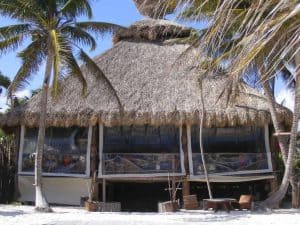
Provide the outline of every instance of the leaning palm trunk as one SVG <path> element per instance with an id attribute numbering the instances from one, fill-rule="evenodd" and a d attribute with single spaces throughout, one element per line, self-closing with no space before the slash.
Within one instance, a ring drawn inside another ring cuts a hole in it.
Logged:
<path id="1" fill-rule="evenodd" d="M 264 82 L 262 85 L 263 87 L 265 97 L 266 96 L 269 106 L 271 117 L 275 132 L 278 133 L 284 132 L 284 130 L 281 124 L 280 123 L 277 112 L 276 111 L 275 100 L 273 95 L 271 92 L 271 90 L 268 82 Z M 288 143 L 286 138 L 280 135 L 278 137 L 278 141 L 280 149 L 283 159 L 284 164 L 286 163 L 288 150 Z"/>
<path id="2" fill-rule="evenodd" d="M 296 150 L 297 129 L 298 127 L 298 119 L 300 115 L 299 111 L 300 103 L 300 69 L 297 70 L 296 77 L 295 98 L 295 102 L 293 118 L 290 137 L 289 149 L 286 162 L 285 167 L 284 175 L 280 186 L 279 189 L 263 202 L 261 203 L 263 207 L 273 208 L 277 206 L 279 202 L 283 199 L 286 193 L 292 174 L 294 163 L 294 157 Z"/>
<path id="3" fill-rule="evenodd" d="M 39 129 L 38 134 L 36 154 L 35 163 L 35 176 L 36 194 L 35 209 L 38 211 L 45 211 L 50 212 L 51 210 L 45 197 L 44 190 L 43 191 L 42 172 L 43 150 L 44 150 L 45 128 L 46 123 L 47 103 L 48 90 L 49 86 L 49 81 L 51 74 L 52 70 L 53 58 L 53 54 L 49 53 L 47 60 L 46 69 L 45 73 L 40 104 L 40 108 Z"/>
<path id="4" fill-rule="evenodd" d="M 209 196 L 210 200 L 211 199 L 213 198 L 210 183 L 208 173 L 206 165 L 206 161 L 204 156 L 203 139 L 203 131 L 204 113 L 204 108 L 205 110 L 204 104 L 202 88 L 202 81 L 200 81 L 200 85 L 201 93 L 200 92 L 201 104 L 202 108 L 201 109 L 200 125 L 199 132 L 199 141 L 200 145 L 201 157 L 203 165 L 203 168 L 206 180 Z"/>
<path id="5" fill-rule="evenodd" d="M 269 108 L 271 115 L 272 121 L 274 128 L 275 132 L 279 134 L 285 130 L 283 128 L 279 121 L 278 115 L 276 111 L 274 95 L 273 95 L 269 85 L 267 81 L 262 84 L 264 91 L 264 93 L 266 97 L 269 104 Z M 280 135 L 277 137 L 279 145 L 280 150 L 283 160 L 284 165 L 286 166 L 287 159 L 288 149 L 289 148 L 287 138 L 284 137 Z M 292 207 L 296 207 L 297 189 L 297 181 L 295 176 L 294 175 L 294 168 L 292 168 L 290 182 L 292 189 Z M 261 76 L 263 74 L 262 70 L 261 72 Z"/>

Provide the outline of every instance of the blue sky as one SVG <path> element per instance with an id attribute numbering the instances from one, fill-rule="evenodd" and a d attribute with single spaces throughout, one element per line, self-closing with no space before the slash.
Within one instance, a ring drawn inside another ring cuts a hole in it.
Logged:
<path id="1" fill-rule="evenodd" d="M 93 8 L 94 16 L 93 20 L 98 21 L 109 22 L 114 23 L 125 26 L 128 26 L 134 22 L 143 18 L 136 8 L 132 0 L 98 0 L 93 2 Z M 5 75 L 12 79 L 16 73 L 20 65 L 20 60 L 16 57 L 16 53 L 12 53 L 0 56 L 0 71 Z M 31 79 L 30 85 L 26 86 L 24 90 L 16 94 L 19 97 L 25 96 L 30 96 L 30 91 L 41 87 L 42 80 L 43 74 L 43 68 L 42 70 Z M 111 35 L 106 35 L 101 39 L 97 39 L 98 45 L 96 50 L 90 53 L 91 57 L 100 54 L 112 46 Z M 280 103 L 284 98 L 287 105 L 291 107 L 293 104 L 290 92 L 283 88 L 282 82 L 277 82 L 277 93 L 280 97 Z M 0 27 L 13 24 L 16 22 L 6 18 L 0 17 Z M 5 104 L 5 96 L 1 95 L 0 98 L 0 108 L 5 109 L 4 102 Z M 201 25 L 196 25 L 196 27 L 203 26 L 203 24 L 199 24 Z M 23 45 L 19 50 L 20 50 L 27 45 Z"/>
<path id="2" fill-rule="evenodd" d="M 134 22 L 144 17 L 139 14 L 132 0 L 99 0 L 93 2 L 93 8 L 94 16 L 92 20 L 99 21 L 115 23 L 124 26 L 128 26 Z M 4 74 L 12 79 L 16 73 L 20 65 L 20 62 L 15 53 L 10 53 L 12 54 L 7 54 L 0 57 L 0 70 Z M 103 52 L 111 47 L 111 35 L 105 35 L 102 39 L 98 39 L 98 48 L 94 51 L 89 53 L 92 56 L 97 55 Z M 40 78 L 44 75 L 42 71 L 35 76 L 29 86 L 25 88 L 27 89 L 33 90 L 40 87 L 42 79 Z M 9 25 L 15 23 L 15 22 L 7 18 L 0 17 L 0 26 Z M 23 49 L 21 47 L 19 50 Z"/>

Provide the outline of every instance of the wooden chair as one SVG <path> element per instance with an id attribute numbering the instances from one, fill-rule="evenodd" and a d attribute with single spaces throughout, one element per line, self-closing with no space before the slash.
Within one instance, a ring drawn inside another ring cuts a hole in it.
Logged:
<path id="1" fill-rule="evenodd" d="M 252 195 L 241 195 L 239 201 L 237 202 L 232 202 L 231 205 L 234 209 L 238 209 L 241 210 L 245 209 L 250 210 L 252 209 L 253 197 Z"/>

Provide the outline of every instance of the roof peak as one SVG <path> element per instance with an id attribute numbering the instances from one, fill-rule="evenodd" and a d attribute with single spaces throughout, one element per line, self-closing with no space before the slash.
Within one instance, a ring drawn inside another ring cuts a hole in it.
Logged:
<path id="1" fill-rule="evenodd" d="M 181 25 L 175 22 L 163 19 L 157 19 L 147 18 L 138 21 L 134 23 L 126 29 L 121 30 L 114 35 L 113 42 L 116 43 L 122 40 L 137 41 L 146 41 L 159 42 L 164 41 L 169 39 L 189 37 L 191 33 L 192 29 Z"/>

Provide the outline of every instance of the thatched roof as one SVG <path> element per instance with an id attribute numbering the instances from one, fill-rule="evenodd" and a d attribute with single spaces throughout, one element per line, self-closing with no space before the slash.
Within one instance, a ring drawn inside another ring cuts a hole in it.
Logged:
<path id="1" fill-rule="evenodd" d="M 104 72 L 116 90 L 124 108 L 124 112 L 121 117 L 116 98 L 110 88 L 104 81 L 95 79 L 93 74 L 85 73 L 88 83 L 88 93 L 86 97 L 81 96 L 81 84 L 73 75 L 65 79 L 60 99 L 56 102 L 50 97 L 48 103 L 48 111 L 47 126 L 69 126 L 76 125 L 83 126 L 94 125 L 102 122 L 106 125 L 129 124 L 198 124 L 201 111 L 200 91 L 198 78 L 199 74 L 196 68 L 197 62 L 196 50 L 190 50 L 185 54 L 181 54 L 190 46 L 181 44 L 165 45 L 158 40 L 154 42 L 145 41 L 123 40 L 114 45 L 110 50 L 94 59 Z M 203 83 L 203 90 L 205 106 L 205 127 L 212 127 L 236 126 L 245 125 L 262 125 L 271 121 L 267 103 L 263 96 L 253 89 L 246 86 L 237 98 L 235 103 L 227 105 L 227 95 L 219 97 L 227 81 L 226 77 L 220 76 L 216 78 L 206 78 Z M 37 126 L 39 116 L 39 93 L 24 106 L 15 110 L 0 119 L 0 126 L 15 126 L 21 124 L 29 126 Z M 281 121 L 289 125 L 291 116 L 287 109 L 278 105 Z"/>
<path id="2" fill-rule="evenodd" d="M 176 7 L 176 2 L 173 0 L 133 0 L 137 8 L 142 15 L 152 18 L 164 18 L 165 15 L 173 12 Z"/>
<path id="3" fill-rule="evenodd" d="M 126 29 L 121 30 L 114 35 L 113 42 L 116 43 L 123 40 L 132 41 L 162 41 L 170 39 L 181 38 L 189 37 L 191 33 L 192 29 L 180 25 L 174 22 L 166 20 L 152 19 L 144 19 L 133 24 Z"/>

